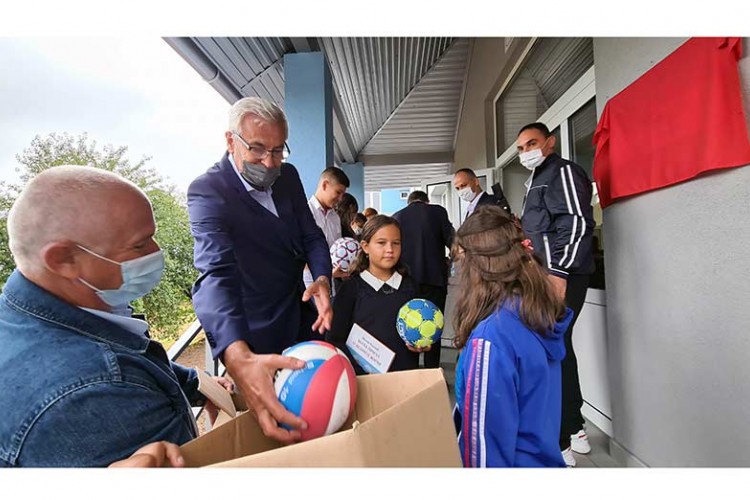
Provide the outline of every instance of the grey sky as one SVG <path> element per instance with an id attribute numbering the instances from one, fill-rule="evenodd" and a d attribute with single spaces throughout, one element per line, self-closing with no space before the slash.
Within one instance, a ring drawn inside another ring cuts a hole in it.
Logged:
<path id="1" fill-rule="evenodd" d="M 3 76 L 0 80 L 0 180 L 17 180 L 15 155 L 28 146 L 35 135 L 46 135 L 52 132 L 67 132 L 75 135 L 85 132 L 100 145 L 128 146 L 131 160 L 136 161 L 145 155 L 153 157 L 149 163 L 185 193 L 189 182 L 219 159 L 224 149 L 223 133 L 226 128 L 228 103 L 222 98 L 159 37 L 133 36 L 123 37 L 0 38 L 0 66 Z"/>

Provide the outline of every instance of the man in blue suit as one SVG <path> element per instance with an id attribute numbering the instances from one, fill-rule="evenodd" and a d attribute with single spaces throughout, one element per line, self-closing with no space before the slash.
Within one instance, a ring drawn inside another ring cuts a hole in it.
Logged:
<path id="1" fill-rule="evenodd" d="M 211 347 L 214 358 L 222 360 L 266 435 L 285 443 L 296 441 L 307 424 L 283 408 L 276 398 L 273 386 L 273 375 L 278 368 L 301 368 L 305 363 L 278 355 L 283 349 L 310 335 L 302 330 L 303 301 L 314 300 L 318 315 L 312 327 L 320 333 L 330 328 L 332 317 L 330 298 L 331 261 L 325 236 L 312 217 L 298 172 L 293 165 L 284 162 L 290 153 L 287 145 L 288 125 L 283 111 L 272 103 L 256 98 L 243 98 L 232 106 L 229 113 L 229 130 L 225 133 L 227 150 L 222 159 L 192 183 L 188 190 L 188 208 L 194 243 L 194 261 L 200 275 L 193 288 L 193 305 Z M 307 263 L 315 281 L 305 289 L 302 280 L 303 269 Z M 279 423 L 287 424 L 292 430 L 279 427 Z"/>
<path id="2" fill-rule="evenodd" d="M 423 191 L 414 191 L 408 195 L 408 206 L 392 215 L 401 224 L 402 248 L 401 261 L 408 267 L 411 277 L 418 285 L 418 297 L 431 301 L 445 314 L 449 268 L 446 252 L 451 247 L 455 231 L 450 221 L 446 210 L 442 206 L 430 204 L 427 193 Z M 441 347 L 439 343 L 424 353 L 424 368 L 438 368 L 440 364 Z"/>

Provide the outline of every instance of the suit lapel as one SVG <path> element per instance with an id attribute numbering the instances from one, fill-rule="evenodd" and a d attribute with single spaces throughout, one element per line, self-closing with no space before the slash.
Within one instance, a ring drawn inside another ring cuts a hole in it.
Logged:
<path id="1" fill-rule="evenodd" d="M 238 199 L 257 216 L 262 218 L 263 223 L 273 227 L 269 234 L 263 231 L 263 237 L 270 238 L 276 237 L 286 248 L 296 256 L 301 253 L 295 244 L 286 223 L 290 220 L 289 213 L 293 216 L 291 206 L 291 202 L 284 193 L 282 182 L 284 171 L 275 184 L 278 188 L 273 190 L 272 196 L 279 218 L 274 215 L 253 198 L 235 172 L 234 168 L 228 159 L 228 154 L 225 154 L 221 162 L 221 170 L 224 182 Z"/>
<path id="2" fill-rule="evenodd" d="M 280 236 L 289 246 L 296 258 L 300 258 L 304 259 L 304 251 L 300 242 L 294 238 L 293 233 L 290 229 L 290 225 L 298 224 L 298 215 L 294 213 L 292 202 L 290 195 L 287 188 L 287 180 L 290 174 L 289 173 L 287 164 L 282 164 L 281 169 L 281 174 L 275 185 L 279 187 L 273 191 L 272 196 L 281 224 Z"/>

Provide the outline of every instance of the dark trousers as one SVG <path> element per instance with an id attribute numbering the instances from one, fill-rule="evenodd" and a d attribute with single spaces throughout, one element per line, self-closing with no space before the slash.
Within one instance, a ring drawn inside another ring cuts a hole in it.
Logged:
<path id="1" fill-rule="evenodd" d="M 574 316 L 564 336 L 566 355 L 561 364 L 562 370 L 562 397 L 560 443 L 560 448 L 565 449 L 570 446 L 570 436 L 576 433 L 582 428 L 584 421 L 581 412 L 583 400 L 580 388 L 577 360 L 573 347 L 572 339 L 574 326 L 579 316 L 585 300 L 590 277 L 589 275 L 572 275 L 568 278 L 565 299 L 566 305 L 573 310 Z"/>
<path id="2" fill-rule="evenodd" d="M 422 298 L 430 301 L 436 305 L 445 315 L 445 308 L 447 293 L 447 287 L 424 284 L 420 284 L 418 290 L 418 298 Z M 440 364 L 441 344 L 437 341 L 430 350 L 424 353 L 424 368 L 438 368 Z"/>

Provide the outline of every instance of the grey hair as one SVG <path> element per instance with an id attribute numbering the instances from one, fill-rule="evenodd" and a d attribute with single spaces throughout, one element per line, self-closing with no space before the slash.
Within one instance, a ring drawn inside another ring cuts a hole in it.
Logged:
<path id="1" fill-rule="evenodd" d="M 288 138 L 288 125 L 286 117 L 284 113 L 279 106 L 269 101 L 255 97 L 245 97 L 235 102 L 231 107 L 229 111 L 229 130 L 233 132 L 239 133 L 241 124 L 244 117 L 249 114 L 255 115 L 267 122 L 280 124 L 283 128 L 285 138 Z"/>
<path id="2" fill-rule="evenodd" d="M 143 192 L 133 183 L 111 172 L 87 166 L 64 165 L 54 167 L 40 173 L 26 185 L 8 213 L 7 226 L 9 247 L 18 268 L 24 273 L 41 266 L 41 249 L 49 243 L 64 240 L 75 241 L 80 232 L 85 215 L 92 213 L 92 204 L 96 203 L 110 190 L 127 186 L 141 193 Z"/>

